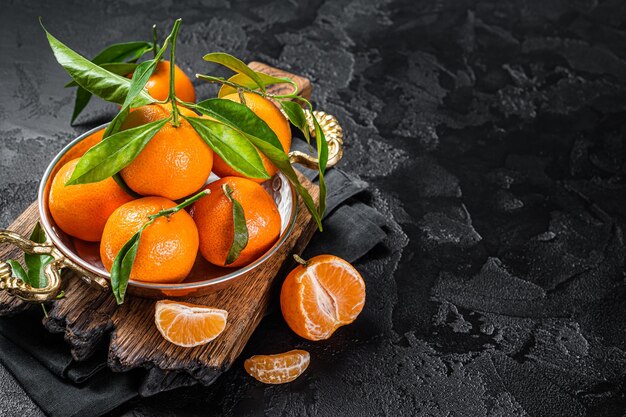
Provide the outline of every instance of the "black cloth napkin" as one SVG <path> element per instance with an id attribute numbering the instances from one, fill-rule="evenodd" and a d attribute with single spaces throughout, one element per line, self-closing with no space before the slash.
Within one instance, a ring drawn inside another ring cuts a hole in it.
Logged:
<path id="1" fill-rule="evenodd" d="M 49 333 L 42 325 L 43 311 L 36 305 L 24 313 L 13 317 L 0 319 L 0 361 L 7 368 L 37 405 L 50 417 L 84 417 L 99 416 L 110 411 L 137 396 L 142 371 L 122 373 L 113 373 L 106 368 L 106 352 L 82 363 L 73 360 L 65 343 L 62 335 Z"/>
<path id="2" fill-rule="evenodd" d="M 143 374 L 142 370 L 124 373 L 113 373 L 106 366 L 106 346 L 89 360 L 80 363 L 73 360 L 62 336 L 51 334 L 45 330 L 41 324 L 43 313 L 38 306 L 34 306 L 25 313 L 12 318 L 0 318 L 0 361 L 12 374 L 38 406 L 50 417 L 97 417 L 114 409 L 133 398 L 137 397 Z M 374 209 L 358 199 L 369 186 L 366 182 L 339 169 L 328 169 L 325 178 L 328 190 L 326 215 L 323 222 L 324 232 L 316 234 L 303 254 L 308 258 L 319 254 L 328 253 L 337 255 L 352 263 L 364 255 L 385 238 L 386 218 Z M 317 171 L 297 167 L 303 174 L 313 181 L 317 178 Z M 292 148 L 309 152 L 306 142 L 295 139 Z"/>

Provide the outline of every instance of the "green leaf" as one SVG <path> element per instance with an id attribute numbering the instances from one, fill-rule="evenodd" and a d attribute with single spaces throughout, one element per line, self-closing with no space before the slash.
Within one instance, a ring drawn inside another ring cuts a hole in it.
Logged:
<path id="1" fill-rule="evenodd" d="M 231 55 L 222 52 L 208 53 L 203 58 L 205 61 L 218 63 L 238 73 L 244 74 L 254 81 L 257 86 L 265 93 L 265 86 L 258 74 L 246 65 L 245 63 Z"/>
<path id="2" fill-rule="evenodd" d="M 122 125 L 125 120 L 130 113 L 130 107 L 122 107 L 113 119 L 107 126 L 103 135 L 103 140 L 118 132 Z"/>
<path id="3" fill-rule="evenodd" d="M 12 272 L 12 276 L 21 280 L 27 283 L 29 279 L 27 274 L 20 263 L 19 262 L 15 260 L 10 259 L 5 262 L 10 265 Z"/>
<path id="4" fill-rule="evenodd" d="M 160 120 L 116 133 L 89 149 L 81 158 L 75 168 L 71 178 L 65 185 L 81 184 L 101 181 L 115 174 L 130 164 L 154 136 L 170 119 L 166 118 Z"/>
<path id="5" fill-rule="evenodd" d="M 151 42 L 139 41 L 129 42 L 113 44 L 106 47 L 95 56 L 91 61 L 97 64 L 112 63 L 121 62 L 127 60 L 134 61 L 142 57 L 147 52 L 152 51 L 152 46 Z"/>
<path id="6" fill-rule="evenodd" d="M 77 117 L 82 112 L 89 102 L 92 96 L 90 92 L 79 86 L 76 92 L 75 102 L 73 112 L 70 123 L 73 124 Z"/>
<path id="7" fill-rule="evenodd" d="M 143 228 L 135 234 L 126 242 L 117 255 L 113 263 L 110 274 L 112 291 L 116 299 L 118 304 L 122 304 L 124 300 L 125 295 L 132 268 L 136 255 L 140 240 L 141 235 Z"/>
<path id="8" fill-rule="evenodd" d="M 246 105 L 226 99 L 217 99 L 216 98 L 206 100 L 196 104 L 194 108 L 202 113 L 215 119 L 247 135 L 253 135 L 279 149 L 283 150 L 282 145 L 273 130 L 258 116 L 251 110 Z"/>
<path id="9" fill-rule="evenodd" d="M 38 255 L 25 253 L 24 256 L 25 263 L 28 269 L 28 283 L 35 288 L 41 288 L 47 286 L 47 277 L 45 276 L 44 269 L 46 265 L 53 261 L 53 257 L 48 255 Z M 46 234 L 39 222 L 37 222 L 31 234 L 30 240 L 37 243 L 44 243 L 46 240 Z"/>
<path id="10" fill-rule="evenodd" d="M 236 130 L 220 122 L 208 119 L 196 117 L 184 117 L 190 124 L 204 141 L 229 165 L 239 172 L 249 177 L 256 178 L 269 179 L 270 177 L 265 168 L 256 148 L 250 143 L 246 136 L 240 133 Z"/>
<path id="11" fill-rule="evenodd" d="M 322 230 L 321 217 L 313 199 L 307 189 L 300 183 L 296 173 L 293 168 L 286 153 L 259 139 L 253 136 L 248 136 L 249 140 L 281 171 L 294 186 L 297 192 L 303 200 L 307 208 L 317 223 L 319 230 Z"/>
<path id="12" fill-rule="evenodd" d="M 233 242 L 226 258 L 225 265 L 229 265 L 236 261 L 240 255 L 241 251 L 247 246 L 249 236 L 245 217 L 243 209 L 241 205 L 232 195 L 233 191 L 228 184 L 223 184 L 223 190 L 225 195 L 232 204 L 232 208 L 234 231 Z"/>
<path id="13" fill-rule="evenodd" d="M 131 104 L 137 95 L 142 92 L 147 82 L 154 71 L 157 61 L 153 60 L 149 60 L 141 63 L 137 67 L 133 74 L 130 85 L 128 93 L 122 105 L 122 108 L 129 108 Z"/>
<path id="14" fill-rule="evenodd" d="M 106 63 L 104 64 L 100 64 L 100 68 L 101 67 L 117 75 L 126 76 L 134 72 L 138 64 L 134 63 Z M 73 80 L 64 85 L 65 88 L 70 87 L 78 86 L 77 82 Z"/>
<path id="15" fill-rule="evenodd" d="M 74 108 L 71 120 L 72 125 L 76 119 L 89 102 L 92 96 L 90 92 L 79 86 L 74 80 L 69 83 L 65 87 L 74 86 L 78 86 L 76 96 Z M 114 63 L 110 64 L 102 64 L 102 67 L 116 74 L 123 75 L 128 74 L 133 72 L 137 66 L 137 64 L 120 63 Z"/>
<path id="16" fill-rule="evenodd" d="M 276 84 L 290 83 L 294 87 L 294 91 L 291 93 L 296 95 L 298 87 L 296 83 L 289 78 L 276 77 L 260 72 L 255 72 L 265 87 L 266 86 Z M 257 83 L 248 76 L 246 74 L 238 73 L 228 79 L 229 82 L 240 85 L 245 88 L 254 89 L 258 88 Z M 237 88 L 223 83 L 218 93 L 218 98 L 221 98 L 227 95 L 232 94 L 237 92 Z"/>
<path id="17" fill-rule="evenodd" d="M 315 116 L 313 116 L 313 120 L 315 129 L 316 142 L 318 153 L 319 178 L 318 178 L 320 194 L 319 211 L 319 216 L 323 219 L 326 207 L 326 198 L 327 192 L 324 175 L 328 159 L 328 144 L 324 134 Z"/>
<path id="18" fill-rule="evenodd" d="M 119 112 L 107 127 L 103 137 L 105 139 L 114 134 L 117 133 L 130 112 L 130 108 L 135 99 L 140 93 L 144 92 L 144 88 L 150 77 L 153 73 L 158 63 L 166 49 L 172 35 L 169 35 L 166 39 L 163 45 L 153 59 L 143 62 L 136 67 L 132 77 L 128 93 L 123 103 Z"/>
<path id="19" fill-rule="evenodd" d="M 328 159 L 328 144 L 326 140 L 325 136 L 321 127 L 315 116 L 313 116 L 313 120 L 315 128 L 316 142 L 318 153 L 319 168 L 320 174 L 324 174 L 326 167 Z"/>
<path id="20" fill-rule="evenodd" d="M 310 143 L 310 134 L 309 127 L 304 111 L 301 106 L 297 103 L 292 101 L 280 101 L 280 104 L 287 117 L 291 123 L 301 131 L 304 135 L 308 143 Z"/>
<path id="21" fill-rule="evenodd" d="M 118 75 L 125 76 L 125 77 L 134 72 L 138 65 L 139 64 L 133 63 L 105 63 L 100 65 L 101 67 L 106 69 L 111 72 Z"/>
<path id="22" fill-rule="evenodd" d="M 130 88 L 130 80 L 126 78 L 111 72 L 90 61 L 79 54 L 72 50 L 49 33 L 41 23 L 41 25 L 46 34 L 48 41 L 56 59 L 79 85 L 93 94 L 107 101 L 120 104 L 124 102 Z M 146 91 L 142 91 L 134 101 L 133 106 L 138 106 L 148 104 L 155 101 Z"/>
<path id="23" fill-rule="evenodd" d="M 142 63 L 137 66 L 133 74 L 128 94 L 122 106 L 123 109 L 130 106 L 131 104 L 140 93 L 144 91 L 144 88 L 150 77 L 152 75 L 167 47 L 172 35 L 171 34 L 166 39 L 163 45 L 153 59 Z"/>

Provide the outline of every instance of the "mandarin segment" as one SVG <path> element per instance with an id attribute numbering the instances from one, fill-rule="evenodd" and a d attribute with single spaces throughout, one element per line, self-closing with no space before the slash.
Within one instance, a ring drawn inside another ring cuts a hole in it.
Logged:
<path id="1" fill-rule="evenodd" d="M 245 360 L 244 365 L 246 372 L 260 382 L 268 384 L 281 384 L 290 382 L 296 379 L 306 370 L 310 363 L 310 356 L 308 352 L 303 350 L 292 350 L 284 353 L 271 355 L 257 355 Z"/>
<path id="2" fill-rule="evenodd" d="M 200 239 L 200 252 L 205 259 L 215 265 L 233 267 L 240 267 L 248 264 L 259 258 L 271 248 L 279 237 L 281 228 L 281 218 L 274 201 L 264 188 L 258 184 L 245 178 L 233 177 L 225 177 L 206 186 L 212 193 L 194 204 L 190 212 L 198 228 Z M 227 183 L 233 191 L 232 197 L 242 205 L 248 231 L 248 243 L 235 262 L 225 266 L 226 259 L 234 238 L 234 227 L 232 205 L 221 187 Z"/>
<path id="3" fill-rule="evenodd" d="M 169 122 L 160 130 L 156 134 L 139 154 L 127 167 L 120 171 L 122 178 L 133 191 L 145 196 L 159 196 L 174 200 L 188 196 L 197 191 L 204 185 L 210 174 L 213 163 L 213 151 L 200 137 L 186 120 L 179 118 L 180 125 L 176 128 Z M 152 104 L 136 108 L 128 116 L 122 125 L 122 130 L 132 128 L 169 117 L 171 112 L 171 105 Z M 180 114 L 191 117 L 198 115 L 185 107 L 178 107 Z"/>
<path id="4" fill-rule="evenodd" d="M 332 255 L 320 255 L 309 260 L 306 264 L 296 267 L 286 278 L 281 289 L 280 302 L 284 319 L 292 330 L 301 337 L 311 340 L 321 340 L 328 339 L 339 327 L 352 323 L 362 311 L 365 301 L 365 283 L 356 269 L 343 259 Z"/>
<path id="5" fill-rule="evenodd" d="M 289 122 L 276 106 L 269 100 L 255 93 L 244 93 L 245 104 L 249 108 L 272 129 L 278 138 L 285 152 L 289 152 L 292 138 Z M 217 155 L 214 156 L 213 172 L 220 177 L 234 176 L 248 178 L 232 168 Z M 261 153 L 259 154 L 266 170 L 271 177 L 279 171 L 273 163 Z M 241 101 L 239 94 L 235 93 L 224 96 L 223 98 L 240 103 Z M 261 184 L 265 179 L 249 178 L 251 180 Z"/>
<path id="6" fill-rule="evenodd" d="M 74 159 L 62 166 L 54 177 L 51 185 L 48 204 L 50 212 L 57 226 L 67 234 L 86 241 L 95 242 L 100 240 L 108 218 L 117 208 L 134 199 L 122 190 L 112 177 L 99 182 L 73 185 L 66 185 L 80 159 Z"/>
<path id="7" fill-rule="evenodd" d="M 142 232 L 139 245 L 130 275 L 130 279 L 140 281 L 168 283 L 174 283 L 181 282 L 190 272 L 196 258 L 199 242 L 197 229 L 191 216 L 185 210 L 181 210 L 171 216 L 159 217 Z M 123 205 L 113 212 L 105 226 L 100 247 L 100 254 L 102 262 L 106 269 L 110 271 L 116 256 L 127 241 L 149 220 L 148 216 L 177 205 L 172 201 L 161 197 L 146 197 L 129 202 Z"/>
<path id="8" fill-rule="evenodd" d="M 217 338 L 224 331 L 229 313 L 225 310 L 205 306 L 182 302 L 176 302 L 169 300 L 161 300 L 156 303 L 155 308 L 155 325 L 165 339 L 174 344 L 183 347 L 192 347 L 205 344 Z"/>

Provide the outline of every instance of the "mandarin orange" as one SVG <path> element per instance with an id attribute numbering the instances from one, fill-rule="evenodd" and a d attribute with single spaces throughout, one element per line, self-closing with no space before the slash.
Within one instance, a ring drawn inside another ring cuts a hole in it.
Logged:
<path id="1" fill-rule="evenodd" d="M 132 280 L 153 282 L 170 283 L 180 282 L 189 274 L 197 256 L 198 246 L 198 231 L 192 218 L 186 211 L 181 210 L 172 215 L 158 218 L 143 230 L 130 276 Z M 149 220 L 148 216 L 176 206 L 173 201 L 160 197 L 145 197 L 122 205 L 112 213 L 107 222 L 103 233 L 100 248 L 100 257 L 105 268 L 110 271 L 116 256 L 127 241 Z"/>
<path id="2" fill-rule="evenodd" d="M 250 180 L 238 177 L 225 177 L 206 186 L 212 193 L 195 203 L 190 210 L 192 216 L 197 225 L 200 238 L 200 252 L 206 260 L 215 265 L 233 267 L 240 267 L 248 264 L 257 259 L 270 249 L 279 237 L 281 228 L 281 218 L 274 201 L 264 188 Z M 222 189 L 223 184 L 228 184 L 233 191 L 232 198 L 240 203 L 243 209 L 248 231 L 248 244 L 233 263 L 225 265 L 226 259 L 234 238 L 234 226 L 232 204 Z"/>
<path id="3" fill-rule="evenodd" d="M 65 185 L 72 175 L 79 159 L 73 159 L 61 167 L 54 177 L 51 185 L 48 204 L 51 215 L 59 228 L 70 235 L 83 240 L 92 242 L 99 241 L 101 237 L 108 218 L 117 208 L 133 199 L 132 197 L 122 190 L 112 177 L 95 183 L 71 185 Z"/>
<path id="4" fill-rule="evenodd" d="M 301 337 L 311 340 L 321 340 L 329 338 L 339 327 L 353 322 L 362 310 L 365 302 L 365 283 L 357 270 L 345 260 L 332 255 L 321 255 L 313 258 L 303 264 L 296 267 L 286 278 L 281 289 L 280 302 L 284 319 L 292 330 Z"/>
<path id="5" fill-rule="evenodd" d="M 269 100 L 255 93 L 244 93 L 244 98 L 246 106 L 250 109 L 272 129 L 278 138 L 285 152 L 289 152 L 292 138 L 289 122 L 276 106 Z M 217 155 L 215 155 L 213 166 L 213 172 L 220 177 L 233 176 L 242 177 L 246 177 L 232 168 Z M 265 169 L 271 177 L 279 171 L 270 161 L 267 157 L 260 153 Z M 224 96 L 223 98 L 240 103 L 241 101 L 239 94 L 235 93 Z M 265 180 L 262 179 L 249 178 L 254 181 L 260 183 Z"/>
<path id="6" fill-rule="evenodd" d="M 210 307 L 183 302 L 178 302 L 167 300 L 161 300 L 156 303 L 155 310 L 155 325 L 164 338 L 170 342 L 179 346 L 186 347 L 192 347 L 205 344 L 213 340 L 217 337 L 224 331 L 227 321 L 228 311 Z"/>
<path id="7" fill-rule="evenodd" d="M 308 352 L 303 350 L 292 350 L 284 353 L 272 355 L 257 355 L 245 360 L 244 365 L 246 372 L 260 382 L 268 384 L 280 384 L 290 382 L 294 380 L 302 374 L 307 368 L 310 362 L 310 356 Z"/>
<path id="8" fill-rule="evenodd" d="M 157 66 L 147 82 L 145 87 L 150 95 L 157 100 L 163 101 L 167 99 L 169 95 L 170 81 L 170 71 L 171 65 L 170 61 L 163 60 L 158 63 Z M 187 102 L 195 102 L 196 98 L 195 90 L 191 81 L 187 75 L 175 64 L 175 85 L 174 85 L 176 97 Z"/>
<path id="9" fill-rule="evenodd" d="M 123 179 L 131 189 L 139 194 L 146 196 L 153 195 L 175 200 L 185 197 L 200 189 L 205 183 L 210 174 L 213 161 L 213 151 L 200 137 L 187 121 L 180 118 L 180 124 L 177 128 L 168 123 L 156 134 L 139 154 L 130 164 L 120 172 Z M 171 105 L 152 104 L 136 108 L 128 116 L 122 126 L 122 130 L 131 128 L 169 117 L 171 112 Z M 193 111 L 179 106 L 180 113 L 189 116 L 198 116 Z"/>

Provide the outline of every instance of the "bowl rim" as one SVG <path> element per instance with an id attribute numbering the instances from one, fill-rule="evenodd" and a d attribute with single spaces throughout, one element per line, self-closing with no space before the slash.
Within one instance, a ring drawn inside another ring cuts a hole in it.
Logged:
<path id="1" fill-rule="evenodd" d="M 288 184 L 293 204 L 287 226 L 275 244 L 262 256 L 250 264 L 222 276 L 200 281 L 173 283 L 153 283 L 133 280 L 129 280 L 129 287 L 131 286 L 156 291 L 191 290 L 212 286 L 232 280 L 249 272 L 263 263 L 276 253 L 293 231 L 298 210 L 298 201 L 296 192 L 294 187 L 280 171 L 279 174 L 284 183 Z M 38 208 L 41 223 L 48 237 L 57 249 L 74 262 L 89 271 L 110 281 L 110 275 L 108 271 L 98 268 L 84 260 L 69 248 L 52 229 L 51 215 L 45 202 L 45 192 L 47 184 L 52 172 L 61 158 L 78 143 L 87 137 L 107 127 L 110 123 L 106 123 L 87 131 L 78 136 L 61 149 L 50 162 L 43 175 L 38 188 Z"/>

